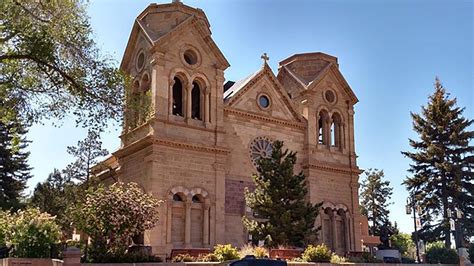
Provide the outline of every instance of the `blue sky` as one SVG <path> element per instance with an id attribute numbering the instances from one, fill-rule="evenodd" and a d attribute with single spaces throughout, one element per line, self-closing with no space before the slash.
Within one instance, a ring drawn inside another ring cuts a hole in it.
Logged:
<path id="1" fill-rule="evenodd" d="M 360 100 L 355 109 L 355 133 L 359 167 L 363 169 L 374 168 L 383 169 L 394 190 L 391 208 L 391 218 L 398 223 L 402 231 L 412 232 L 412 220 L 403 212 L 407 194 L 401 183 L 407 174 L 409 160 L 403 157 L 400 152 L 409 149 L 408 138 L 416 138 L 411 126 L 410 111 L 419 112 L 421 105 L 426 104 L 427 98 L 433 91 L 434 77 L 438 76 L 449 92 L 458 99 L 458 105 L 466 107 L 465 115 L 474 119 L 474 42 L 474 5 L 472 1 L 420 1 L 412 0 L 390 1 L 347 1 L 337 0 L 316 1 L 234 0 L 228 1 L 218 0 L 185 1 L 185 4 L 203 9 L 206 13 L 210 22 L 214 40 L 231 64 L 225 75 L 228 80 L 238 80 L 257 70 L 261 65 L 260 55 L 264 52 L 268 53 L 272 70 L 277 71 L 278 62 L 293 54 L 320 51 L 338 57 L 341 71 Z M 89 12 L 96 41 L 100 48 L 120 62 L 134 19 L 150 2 L 138 0 L 97 0 L 90 3 Z M 87 134 L 84 130 L 74 127 L 73 122 L 65 121 L 61 127 L 53 127 L 47 120 L 44 125 L 36 125 L 32 127 L 28 136 L 32 142 L 29 147 L 31 152 L 30 159 L 34 177 L 28 183 L 31 190 L 37 182 L 44 180 L 55 167 L 61 169 L 73 159 L 66 153 L 66 146 L 73 145 Z M 115 151 L 120 144 L 118 137 L 120 130 L 112 125 L 103 136 L 104 144 L 109 151 Z"/>

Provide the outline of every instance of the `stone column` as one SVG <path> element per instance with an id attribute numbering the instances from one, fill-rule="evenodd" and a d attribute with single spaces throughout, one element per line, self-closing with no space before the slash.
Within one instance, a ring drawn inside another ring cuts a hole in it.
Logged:
<path id="1" fill-rule="evenodd" d="M 206 125 L 208 125 L 210 121 L 209 118 L 210 112 L 209 114 L 210 99 L 209 101 L 210 96 L 209 89 L 206 89 L 205 93 L 204 94 L 204 121 Z"/>
<path id="2" fill-rule="evenodd" d="M 80 261 L 82 254 L 81 250 L 78 248 L 74 247 L 70 247 L 63 251 L 63 266 L 81 266 L 81 262 Z"/>
<path id="3" fill-rule="evenodd" d="M 349 221 L 348 212 L 345 212 L 344 221 L 345 243 L 345 250 L 346 252 L 350 250 L 350 235 L 349 231 L 350 225 Z"/>
<path id="4" fill-rule="evenodd" d="M 172 202 L 168 202 L 167 207 L 167 213 L 166 230 L 166 242 L 167 244 L 171 243 L 172 225 Z"/>
<path id="5" fill-rule="evenodd" d="M 185 112 L 187 121 L 193 119 L 191 118 L 192 106 L 192 94 L 193 84 L 191 83 L 189 83 L 186 90 L 186 98 L 185 96 L 186 105 L 185 103 L 186 108 Z"/>
<path id="6" fill-rule="evenodd" d="M 168 106 L 168 115 L 172 115 L 173 109 L 173 87 L 175 83 L 175 81 L 176 80 L 172 79 L 168 82 L 170 83 L 168 90 L 169 91 Z"/>
<path id="7" fill-rule="evenodd" d="M 206 247 L 209 245 L 209 214 L 210 204 L 207 199 L 205 203 L 204 202 L 203 219 L 203 246 Z"/>
<path id="8" fill-rule="evenodd" d="M 191 238 L 191 204 L 192 204 L 191 200 L 187 200 L 185 203 L 185 247 L 189 248 L 192 245 L 190 244 Z"/>
<path id="9" fill-rule="evenodd" d="M 336 225 L 337 210 L 333 210 L 332 213 L 332 232 L 333 248 L 332 248 L 334 252 L 335 252 L 338 245 L 337 232 L 337 223 Z"/>
<path id="10" fill-rule="evenodd" d="M 331 145 L 331 121 L 332 121 L 328 116 L 325 120 L 324 118 L 325 127 L 323 129 L 324 133 L 323 136 L 325 144 L 325 146 L 330 147 Z"/>

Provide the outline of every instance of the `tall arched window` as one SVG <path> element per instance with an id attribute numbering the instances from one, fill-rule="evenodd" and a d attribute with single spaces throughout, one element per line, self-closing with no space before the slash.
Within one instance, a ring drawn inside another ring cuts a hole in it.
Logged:
<path id="1" fill-rule="evenodd" d="M 318 122 L 318 144 L 323 144 L 323 145 L 327 144 L 328 140 L 327 131 L 328 133 L 327 126 L 328 115 L 327 112 L 325 110 L 321 110 L 318 116 L 319 117 Z"/>
<path id="2" fill-rule="evenodd" d="M 332 117 L 331 132 L 331 146 L 337 147 L 341 147 L 342 139 L 342 129 L 341 131 L 342 120 L 339 114 L 338 113 L 334 113 Z"/>
<path id="3" fill-rule="evenodd" d="M 202 120 L 201 115 L 201 90 L 199 85 L 197 82 L 193 82 L 193 87 L 191 93 L 191 118 L 194 119 Z"/>
<path id="4" fill-rule="evenodd" d="M 173 200 L 172 206 L 171 213 L 171 237 L 171 242 L 175 244 L 182 245 L 185 241 L 185 206 L 184 202 L 186 197 L 181 193 L 175 193 L 172 198 Z"/>
<path id="5" fill-rule="evenodd" d="M 172 106 L 172 114 L 175 115 L 180 116 L 184 116 L 183 107 L 183 85 L 180 79 L 176 77 L 175 76 L 172 92 L 173 101 Z"/>

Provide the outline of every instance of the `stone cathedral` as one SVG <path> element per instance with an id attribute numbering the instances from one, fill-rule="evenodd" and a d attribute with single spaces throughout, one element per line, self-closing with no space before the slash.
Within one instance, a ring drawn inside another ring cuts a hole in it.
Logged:
<path id="1" fill-rule="evenodd" d="M 245 207 L 244 187 L 253 188 L 252 175 L 256 172 L 255 159 L 270 154 L 273 140 L 283 140 L 286 148 L 297 152 L 298 160 L 295 170 L 304 172 L 307 178 L 310 202 L 323 202 L 322 209 L 315 224 L 322 227 L 318 238 L 337 253 L 361 250 L 361 218 L 358 202 L 358 177 L 361 172 L 357 165 L 354 144 L 354 107 L 358 99 L 340 72 L 337 57 L 318 52 L 291 55 L 279 63 L 278 72 L 274 73 L 267 63 L 268 57 L 264 54 L 262 67 L 252 74 L 236 82 L 226 81 L 223 73 L 230 65 L 212 38 L 208 19 L 203 11 L 178 2 L 166 4 L 151 4 L 135 19 L 120 68 L 133 78 L 131 92 L 126 96 L 140 107 L 127 110 L 121 140 L 121 147 L 104 163 L 109 167 L 98 175 L 106 183 L 116 180 L 138 183 L 146 192 L 164 201 L 160 207 L 160 220 L 155 228 L 145 233 L 143 237 L 144 244 L 152 246 L 153 254 L 164 254 L 175 248 L 202 248 L 221 243 L 230 243 L 238 247 L 249 242 L 249 237 L 242 224 L 241 217 L 250 210 Z"/>

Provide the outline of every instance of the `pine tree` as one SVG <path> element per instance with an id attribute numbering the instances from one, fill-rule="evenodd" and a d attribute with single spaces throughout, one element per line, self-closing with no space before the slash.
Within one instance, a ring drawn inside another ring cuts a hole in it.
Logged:
<path id="1" fill-rule="evenodd" d="M 102 148 L 102 143 L 100 139 L 100 135 L 95 131 L 89 130 L 86 138 L 82 141 L 78 141 L 77 146 L 67 146 L 67 152 L 75 157 L 76 161 L 68 165 L 64 171 L 66 175 L 75 180 L 88 183 L 92 175 L 91 167 L 97 164 L 99 158 L 108 154 L 107 150 Z"/>
<path id="2" fill-rule="evenodd" d="M 457 223 L 459 232 L 459 226 L 463 227 L 464 238 L 472 237 L 474 230 L 472 221 L 474 217 L 474 186 L 473 179 L 474 175 L 473 168 L 474 162 L 472 158 L 474 149 L 470 142 L 474 136 L 474 132 L 468 129 L 474 122 L 462 116 L 464 109 L 456 106 L 456 98 L 451 99 L 437 77 L 436 77 L 434 94 L 430 96 L 427 106 L 423 106 L 421 114 L 411 113 L 414 131 L 419 135 L 419 140 L 410 139 L 409 143 L 413 151 L 401 152 L 413 161 L 408 170 L 414 175 L 405 179 L 404 183 L 409 191 L 415 195 L 416 203 L 420 206 L 422 227 L 419 233 L 421 238 L 428 241 L 444 239 L 445 247 L 451 247 L 450 216 L 454 218 L 457 210 L 461 210 L 464 214 Z"/>
<path id="3" fill-rule="evenodd" d="M 31 177 L 30 172 L 31 169 L 27 163 L 29 152 L 25 151 L 29 142 L 25 137 L 27 130 L 18 118 L 11 101 L 2 93 L 0 96 L 0 209 L 6 210 L 9 209 L 17 209 L 21 207 L 20 199 L 21 193 L 26 187 L 27 180 Z"/>
<path id="4" fill-rule="evenodd" d="M 361 185 L 361 194 L 360 192 L 361 202 L 360 206 L 361 210 L 361 213 L 366 216 L 369 222 L 369 233 L 372 235 L 380 235 L 382 226 L 386 226 L 388 231 L 390 231 L 392 227 L 388 219 L 389 212 L 388 207 L 391 203 L 389 202 L 391 197 L 393 188 L 390 187 L 390 181 L 382 181 L 384 174 L 382 170 L 372 169 L 368 169 L 365 174 L 366 176 Z"/>
<path id="5" fill-rule="evenodd" d="M 308 200 L 308 190 L 305 175 L 301 172 L 294 176 L 294 166 L 296 162 L 296 153 L 287 150 L 283 150 L 283 142 L 279 141 L 274 141 L 271 157 L 266 158 L 262 158 L 257 161 L 257 168 L 258 174 L 253 176 L 253 180 L 255 184 L 255 189 L 252 193 L 247 189 L 245 193 L 246 205 L 252 209 L 254 213 L 253 217 L 244 216 L 243 219 L 244 224 L 254 241 L 265 240 L 268 246 L 287 245 L 299 247 L 315 241 L 319 228 L 316 228 L 314 224 L 322 203 L 318 204 L 311 204 Z"/>

